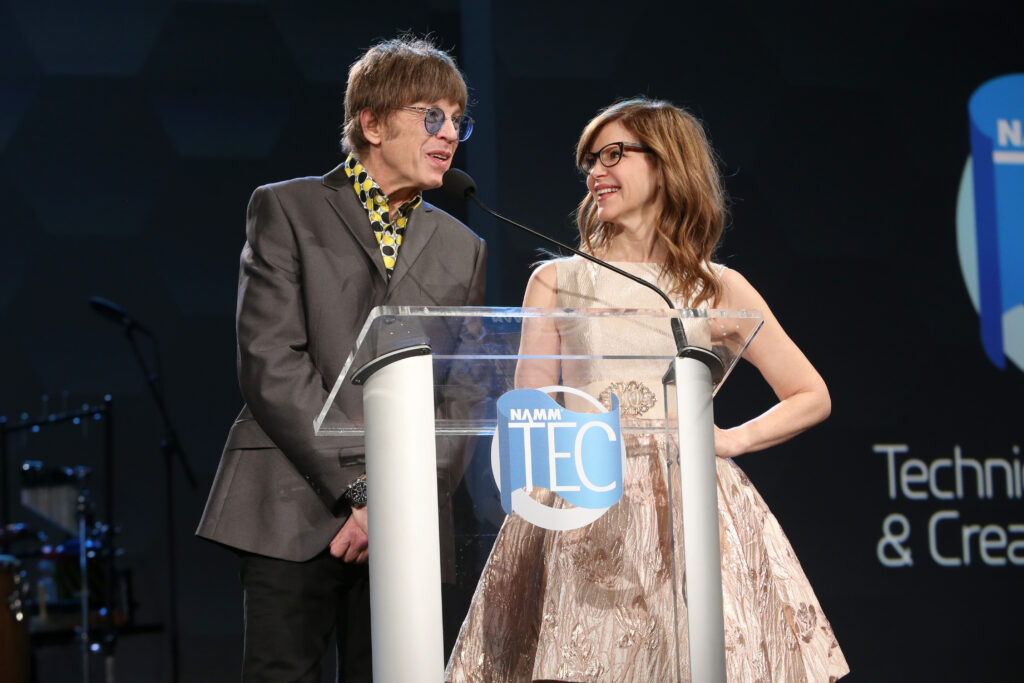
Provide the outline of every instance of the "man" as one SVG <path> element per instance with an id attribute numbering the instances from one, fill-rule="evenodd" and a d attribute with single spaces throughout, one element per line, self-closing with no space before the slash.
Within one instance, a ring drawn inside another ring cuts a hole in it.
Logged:
<path id="1" fill-rule="evenodd" d="M 370 310 L 377 305 L 473 306 L 483 301 L 485 250 L 483 241 L 457 220 L 421 200 L 420 191 L 440 186 L 458 143 L 468 138 L 473 122 L 465 113 L 467 93 L 464 81 L 450 56 L 425 40 L 401 38 L 375 44 L 351 66 L 345 100 L 344 146 L 349 158 L 325 176 L 292 180 L 257 188 L 249 204 L 238 292 L 237 321 L 239 382 L 246 405 L 232 427 L 197 535 L 231 547 L 238 554 L 245 599 L 244 681 L 320 681 L 321 660 L 332 630 L 336 628 L 339 681 L 370 681 L 368 548 L 362 439 L 314 436 L 312 426 Z M 335 424 L 361 414 L 361 397 L 356 387 L 342 389 L 327 419 Z"/>

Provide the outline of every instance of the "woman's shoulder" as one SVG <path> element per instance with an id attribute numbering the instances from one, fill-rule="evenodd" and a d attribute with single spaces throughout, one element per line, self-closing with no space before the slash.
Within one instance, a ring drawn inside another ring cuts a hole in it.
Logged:
<path id="1" fill-rule="evenodd" d="M 558 263 L 564 259 L 552 259 L 536 264 L 527 283 L 523 307 L 552 307 L 556 305 L 558 289 Z"/>
<path id="2" fill-rule="evenodd" d="M 560 291 L 564 290 L 572 292 L 578 291 L 582 283 L 594 279 L 587 269 L 591 262 L 577 255 L 565 257 L 554 257 L 536 264 L 527 285 L 527 299 L 534 302 L 539 301 L 545 301 L 547 305 L 555 306 Z M 537 303 L 532 303 L 528 305 L 542 305 Z"/>
<path id="3" fill-rule="evenodd" d="M 710 265 L 714 273 L 719 279 L 724 286 L 734 285 L 732 286 L 744 285 L 749 286 L 749 284 L 744 276 L 737 270 L 720 263 L 712 262 Z"/>
<path id="4" fill-rule="evenodd" d="M 718 263 L 712 263 L 711 265 L 721 284 L 721 293 L 717 307 L 724 309 L 744 309 L 761 307 L 764 303 L 760 295 L 750 282 L 737 270 Z"/>
<path id="5" fill-rule="evenodd" d="M 539 277 L 557 279 L 558 275 L 577 271 L 583 266 L 588 263 L 588 261 L 576 255 L 565 257 L 554 257 L 535 263 L 531 278 Z"/>

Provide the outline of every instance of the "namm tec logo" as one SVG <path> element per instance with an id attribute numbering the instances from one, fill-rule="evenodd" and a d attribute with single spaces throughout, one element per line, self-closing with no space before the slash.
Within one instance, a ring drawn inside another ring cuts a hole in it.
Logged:
<path id="1" fill-rule="evenodd" d="M 625 453 L 620 424 L 619 398 L 613 393 L 609 410 L 591 396 L 577 389 L 563 386 L 550 386 L 537 389 L 516 389 L 503 394 L 497 401 L 498 420 L 491 452 L 493 477 L 501 495 L 502 506 L 507 515 L 516 514 L 532 524 L 549 530 L 566 530 L 584 527 L 599 518 L 622 498 Z M 597 412 L 591 413 L 574 412 L 563 407 L 551 397 L 552 393 L 572 394 L 592 405 Z M 530 495 L 535 488 L 545 489 L 571 505 L 546 505 Z"/>
<path id="2" fill-rule="evenodd" d="M 987 81 L 974 92 L 968 102 L 971 153 L 962 175 L 957 208 L 957 236 L 960 265 L 968 293 L 980 317 L 982 346 L 991 362 L 1000 369 L 1007 369 L 1007 358 L 1020 369 L 1024 369 L 1024 225 L 1024 74 L 1010 74 Z"/>

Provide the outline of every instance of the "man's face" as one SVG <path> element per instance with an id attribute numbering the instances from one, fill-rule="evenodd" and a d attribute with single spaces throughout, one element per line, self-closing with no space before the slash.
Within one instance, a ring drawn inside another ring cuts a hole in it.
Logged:
<path id="1" fill-rule="evenodd" d="M 458 133 L 450 117 L 462 114 L 461 107 L 449 100 L 444 99 L 433 102 L 416 102 L 407 106 L 428 108 L 437 106 L 445 113 L 446 119 L 438 132 L 432 135 L 426 131 L 424 122 L 425 112 L 420 109 L 399 109 L 392 113 L 384 124 L 380 144 L 373 147 L 367 160 L 370 173 L 388 196 L 390 202 L 397 204 L 405 201 L 421 190 L 441 187 L 444 173 L 450 168 L 452 158 L 458 143 Z"/>

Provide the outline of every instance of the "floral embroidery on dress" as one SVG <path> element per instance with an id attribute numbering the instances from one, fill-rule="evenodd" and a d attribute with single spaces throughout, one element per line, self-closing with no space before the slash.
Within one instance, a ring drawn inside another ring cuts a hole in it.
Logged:
<path id="1" fill-rule="evenodd" d="M 633 380 L 626 382 L 613 382 L 599 394 L 598 399 L 607 410 L 611 410 L 611 398 L 612 392 L 619 397 L 621 415 L 625 417 L 638 417 L 649 411 L 657 402 L 654 392 L 644 384 Z"/>

